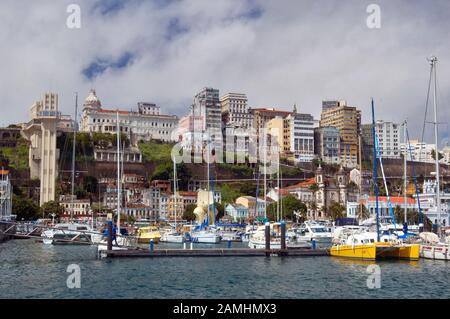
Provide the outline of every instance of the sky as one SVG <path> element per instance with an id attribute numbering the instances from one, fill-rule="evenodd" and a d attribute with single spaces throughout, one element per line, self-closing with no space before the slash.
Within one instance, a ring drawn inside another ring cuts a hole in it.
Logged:
<path id="1" fill-rule="evenodd" d="M 88 0 L 1 0 L 0 5 L 0 126 L 29 121 L 29 109 L 33 102 L 40 99 L 45 91 L 59 93 L 59 107 L 63 114 L 74 114 L 74 92 L 78 92 L 81 104 L 91 88 L 95 89 L 105 108 L 132 109 L 141 101 L 158 103 L 165 114 L 187 115 L 194 95 L 205 86 L 218 88 L 221 95 L 230 92 L 247 93 L 250 107 L 273 107 L 290 111 L 295 103 L 299 112 L 313 114 L 316 119 L 320 118 L 321 102 L 325 99 L 340 99 L 363 110 L 363 124 L 371 121 L 370 100 L 374 97 L 377 119 L 400 122 L 407 119 L 411 138 L 420 138 L 424 119 L 430 65 L 426 57 L 437 55 L 439 139 L 441 147 L 449 141 L 450 101 L 450 42 L 447 37 L 450 30 L 450 2 L 446 0 L 417 1 L 305 0 Z M 81 29 L 69 29 L 65 22 L 70 14 L 65 11 L 70 4 L 78 4 L 81 10 Z M 368 17 L 367 6 L 374 3 L 380 6 L 381 28 L 368 28 L 366 21 Z M 431 141 L 432 125 L 426 124 L 426 140 Z M 433 108 L 430 104 L 427 121 L 431 121 Z"/>

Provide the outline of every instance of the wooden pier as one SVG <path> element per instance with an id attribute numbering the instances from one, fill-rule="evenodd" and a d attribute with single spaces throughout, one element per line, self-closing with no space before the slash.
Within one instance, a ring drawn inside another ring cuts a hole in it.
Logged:
<path id="1" fill-rule="evenodd" d="M 156 249 L 152 250 L 148 249 L 108 250 L 102 252 L 103 257 L 114 258 L 127 258 L 136 257 L 147 258 L 170 257 L 265 257 L 275 256 L 292 257 L 303 257 L 328 256 L 330 252 L 326 249 L 310 249 L 306 248 L 302 249 L 268 249 L 232 248 L 215 248 L 211 249 Z"/>

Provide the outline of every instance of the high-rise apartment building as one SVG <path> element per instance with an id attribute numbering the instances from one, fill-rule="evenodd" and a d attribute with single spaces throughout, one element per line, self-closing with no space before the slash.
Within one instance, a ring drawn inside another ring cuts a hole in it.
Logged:
<path id="1" fill-rule="evenodd" d="M 340 164 L 340 139 L 339 130 L 335 127 L 319 127 L 315 129 L 314 143 L 315 141 L 315 151 L 318 157 L 324 162 L 330 164 Z"/>
<path id="2" fill-rule="evenodd" d="M 229 93 L 221 97 L 220 102 L 221 102 L 222 120 L 225 125 L 231 125 L 244 128 L 251 128 L 253 125 L 253 115 L 249 111 L 247 103 L 247 98 L 245 94 L 237 93 Z"/>
<path id="3" fill-rule="evenodd" d="M 359 137 L 361 129 L 361 111 L 356 109 L 356 107 L 351 107 L 341 103 L 339 106 L 323 110 L 321 114 L 320 127 L 325 127 L 332 126 L 339 129 L 340 141 L 340 149 L 341 165 L 348 167 L 356 167 L 358 163 L 359 143 Z"/>

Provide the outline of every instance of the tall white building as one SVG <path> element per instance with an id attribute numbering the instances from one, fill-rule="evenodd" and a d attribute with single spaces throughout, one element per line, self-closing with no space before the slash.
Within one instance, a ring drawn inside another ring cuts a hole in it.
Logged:
<path id="1" fill-rule="evenodd" d="M 29 153 L 30 177 L 40 179 L 40 206 L 47 202 L 55 200 L 55 185 L 57 174 L 57 160 L 59 155 L 56 148 L 56 140 L 57 126 L 60 116 L 58 109 L 58 95 L 54 93 L 46 93 L 41 101 L 35 102 L 31 108 L 31 116 L 32 120 L 24 125 L 22 132 L 25 137 L 31 142 Z"/>
<path id="2" fill-rule="evenodd" d="M 247 97 L 245 94 L 237 93 L 228 93 L 220 98 L 222 116 L 223 124 L 238 127 L 249 128 L 253 126 L 253 114 L 249 112 L 249 109 L 247 103 Z"/>
<path id="3" fill-rule="evenodd" d="M 429 144 L 421 142 L 417 140 L 410 140 L 409 144 L 411 148 L 409 151 L 408 143 L 401 143 L 400 148 L 402 154 L 406 152 L 408 161 L 414 161 L 430 163 L 434 163 L 435 161 L 433 158 L 432 154 L 435 148 L 435 144 Z"/>
<path id="4" fill-rule="evenodd" d="M 176 129 L 178 122 L 177 116 L 173 115 L 164 115 L 160 114 L 160 108 L 154 104 L 142 102 L 138 103 L 138 111 L 122 111 L 111 109 L 102 109 L 100 101 L 96 95 L 95 90 L 91 90 L 84 103 L 81 121 L 81 131 L 88 132 L 116 133 L 117 118 L 117 113 L 119 113 L 119 122 L 120 130 L 128 135 L 133 142 L 141 140 L 151 140 L 172 141 L 172 132 Z"/>
<path id="5" fill-rule="evenodd" d="M 375 130 L 379 140 L 379 148 L 380 154 L 382 158 L 386 158 L 399 159 L 401 156 L 401 143 L 403 140 L 403 132 L 402 125 L 397 123 L 389 122 L 378 120 L 375 126 Z"/>
<path id="6" fill-rule="evenodd" d="M 318 121 L 315 121 L 312 115 L 308 114 L 297 113 L 296 107 L 294 107 L 294 112 L 286 117 L 289 129 L 290 149 L 294 156 L 294 161 L 299 162 L 311 162 L 314 158 L 314 128 L 318 126 Z"/>

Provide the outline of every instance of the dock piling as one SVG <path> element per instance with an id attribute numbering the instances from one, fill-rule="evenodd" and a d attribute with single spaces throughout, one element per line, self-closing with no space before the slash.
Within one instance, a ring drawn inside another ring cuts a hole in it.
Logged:
<path id="1" fill-rule="evenodd" d="M 316 242 L 314 238 L 312 241 L 312 249 L 315 250 L 316 248 Z"/>
<path id="2" fill-rule="evenodd" d="M 108 235 L 107 238 L 107 249 L 108 251 L 112 251 L 112 229 L 113 229 L 112 225 L 112 221 L 109 221 L 107 224 Z"/>
<path id="3" fill-rule="evenodd" d="M 227 247 L 230 248 L 231 248 L 232 245 L 231 240 L 228 240 L 228 242 Z"/>
<path id="4" fill-rule="evenodd" d="M 270 256 L 270 223 L 267 222 L 265 225 L 265 244 L 266 256 Z"/>
<path id="5" fill-rule="evenodd" d="M 154 248 L 154 243 L 152 238 L 150 241 L 150 251 L 153 252 Z"/>
<path id="6" fill-rule="evenodd" d="M 285 250 L 286 248 L 286 224 L 283 220 L 283 222 L 281 222 L 281 250 Z"/>

